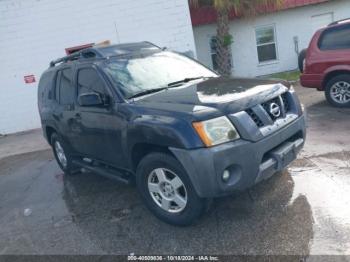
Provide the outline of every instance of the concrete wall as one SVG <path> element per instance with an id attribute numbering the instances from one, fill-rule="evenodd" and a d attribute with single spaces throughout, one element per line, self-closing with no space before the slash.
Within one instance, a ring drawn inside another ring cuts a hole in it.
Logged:
<path id="1" fill-rule="evenodd" d="M 40 120 L 37 111 L 37 83 L 42 72 L 48 67 L 49 61 L 65 55 L 64 48 L 109 39 L 114 43 L 123 42 L 150 41 L 160 46 L 166 46 L 172 49 L 183 52 L 190 50 L 195 53 L 193 34 L 187 0 L 145 0 L 139 1 L 119 0 L 0 0 L 0 56 L 1 62 L 0 85 L 0 135 L 40 127 Z M 34 73 L 37 82 L 33 84 L 25 84 L 23 77 Z"/>
<path id="2" fill-rule="evenodd" d="M 234 42 L 232 45 L 233 67 L 233 74 L 237 76 L 255 76 L 266 75 L 279 72 L 297 69 L 297 55 L 294 50 L 295 50 L 293 38 L 296 35 L 299 39 L 299 50 L 307 47 L 316 29 L 327 21 L 327 17 L 333 17 L 333 20 L 337 20 L 350 17 L 350 0 L 334 0 L 327 3 L 303 7 L 270 14 L 247 19 L 242 19 L 231 22 L 230 27 L 230 32 L 233 36 Z M 276 61 L 259 64 L 256 45 L 255 28 L 267 25 L 275 25 L 277 42 L 277 53 L 278 58 Z M 216 34 L 216 24 L 195 27 L 194 32 L 197 54 L 197 58 L 205 64 L 211 67 L 212 63 L 210 55 L 210 38 Z M 320 16 L 320 15 L 331 13 L 330 15 Z"/>

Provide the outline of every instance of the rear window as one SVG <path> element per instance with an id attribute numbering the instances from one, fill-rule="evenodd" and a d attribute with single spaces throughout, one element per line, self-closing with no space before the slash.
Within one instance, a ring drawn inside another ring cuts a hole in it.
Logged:
<path id="1" fill-rule="evenodd" d="M 329 50 L 346 49 L 350 48 L 350 25 L 343 25 L 345 26 L 333 27 L 335 28 L 326 29 L 322 34 L 319 43 L 319 48 L 322 50 Z"/>

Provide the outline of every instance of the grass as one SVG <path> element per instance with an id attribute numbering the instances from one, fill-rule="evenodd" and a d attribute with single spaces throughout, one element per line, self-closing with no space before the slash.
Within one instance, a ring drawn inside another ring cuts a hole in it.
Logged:
<path id="1" fill-rule="evenodd" d="M 290 71 L 278 73 L 266 76 L 268 78 L 275 78 L 282 79 L 290 81 L 298 81 L 300 76 L 300 72 L 297 70 L 295 71 Z"/>

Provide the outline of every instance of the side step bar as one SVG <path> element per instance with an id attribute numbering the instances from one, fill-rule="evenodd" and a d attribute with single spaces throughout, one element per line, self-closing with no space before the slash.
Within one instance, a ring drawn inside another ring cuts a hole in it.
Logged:
<path id="1" fill-rule="evenodd" d="M 126 175 L 121 173 L 114 169 L 112 170 L 105 168 L 97 166 L 94 166 L 82 160 L 73 160 L 72 162 L 80 167 L 88 170 L 92 172 L 100 175 L 110 179 L 117 180 L 115 181 L 121 182 L 128 185 L 132 184 L 131 178 Z"/>

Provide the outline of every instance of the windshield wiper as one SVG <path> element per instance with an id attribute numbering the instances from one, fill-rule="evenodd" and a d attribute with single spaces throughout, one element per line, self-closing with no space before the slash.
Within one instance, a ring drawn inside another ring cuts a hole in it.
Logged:
<path id="1" fill-rule="evenodd" d="M 167 89 L 167 87 L 160 87 L 162 88 L 158 88 L 146 90 L 142 91 L 128 97 L 126 98 L 129 99 L 142 96 L 153 93 L 161 91 Z"/>
<path id="2" fill-rule="evenodd" d="M 174 86 L 185 83 L 199 79 L 209 78 L 213 78 L 212 77 L 198 76 L 200 77 L 185 78 L 181 80 L 169 83 L 168 82 L 168 87 Z"/>
<path id="3" fill-rule="evenodd" d="M 208 78 L 214 78 L 212 77 L 198 76 L 200 77 L 185 78 L 181 80 L 169 83 L 166 87 L 163 87 L 152 89 L 142 91 L 128 97 L 127 98 L 127 99 L 131 99 L 137 97 L 143 96 L 149 94 L 161 91 L 170 88 L 168 87 L 173 87 L 179 85 L 183 83 L 186 83 L 194 80 Z"/>

